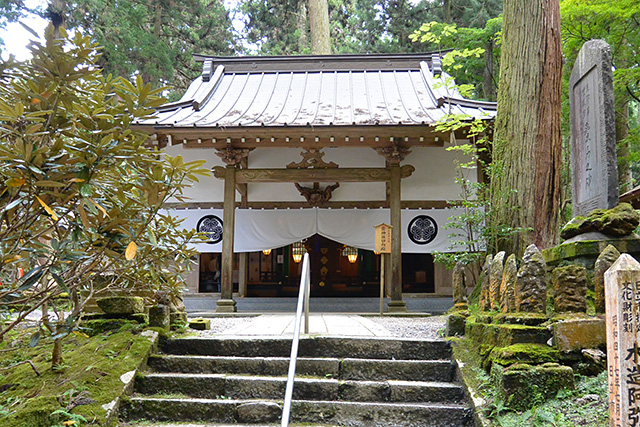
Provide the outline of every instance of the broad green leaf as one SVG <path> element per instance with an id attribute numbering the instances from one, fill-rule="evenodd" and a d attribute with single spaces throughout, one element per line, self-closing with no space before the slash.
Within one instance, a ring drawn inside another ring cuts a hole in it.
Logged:
<path id="1" fill-rule="evenodd" d="M 41 331 L 39 330 L 32 335 L 29 343 L 29 347 L 35 347 L 38 343 L 41 336 Z"/>
<path id="2" fill-rule="evenodd" d="M 18 198 L 10 203 L 4 207 L 3 208 L 0 212 L 3 212 L 8 211 L 19 205 L 22 201 L 22 199 Z"/>
<path id="3" fill-rule="evenodd" d="M 109 215 L 104 207 L 103 207 L 98 203 L 92 199 L 90 198 L 88 198 L 89 202 L 92 204 L 106 216 L 109 217 Z"/>
<path id="4" fill-rule="evenodd" d="M 65 184 L 59 182 L 47 180 L 41 180 L 35 182 L 35 185 L 41 187 L 54 187 L 58 188 L 65 187 Z"/>
<path id="5" fill-rule="evenodd" d="M 27 181 L 23 178 L 11 178 L 7 180 L 6 179 L 5 183 L 7 186 L 12 187 L 18 187 L 25 184 L 26 182 Z"/>
<path id="6" fill-rule="evenodd" d="M 30 271 L 21 278 L 18 282 L 20 284 L 16 291 L 22 292 L 28 289 L 38 282 L 38 281 L 42 276 L 45 270 L 44 266 L 38 266 Z"/>

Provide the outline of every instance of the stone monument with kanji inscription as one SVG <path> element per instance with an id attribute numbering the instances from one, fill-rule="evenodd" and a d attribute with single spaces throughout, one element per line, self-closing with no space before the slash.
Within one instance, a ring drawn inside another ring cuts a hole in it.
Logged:
<path id="1" fill-rule="evenodd" d="M 573 183 L 573 216 L 585 216 L 594 209 L 608 209 L 617 205 L 619 200 L 615 126 L 611 47 L 603 40 L 590 40 L 584 44 L 579 53 L 572 72 L 569 85 L 571 112 L 571 139 L 572 155 L 571 160 Z"/>

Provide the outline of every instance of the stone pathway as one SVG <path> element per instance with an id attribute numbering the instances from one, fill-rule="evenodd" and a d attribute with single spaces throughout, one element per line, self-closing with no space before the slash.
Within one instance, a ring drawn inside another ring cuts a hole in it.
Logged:
<path id="1" fill-rule="evenodd" d="M 354 314 L 312 314 L 310 316 L 309 334 L 313 336 L 373 337 L 419 338 L 434 339 L 439 337 L 439 331 L 445 327 L 445 316 L 419 317 L 392 317 L 362 316 Z M 211 318 L 211 329 L 206 331 L 191 331 L 201 336 L 293 336 L 295 315 L 288 314 L 264 314 L 253 317 L 217 317 Z"/>
<path id="2" fill-rule="evenodd" d="M 378 336 L 391 336 L 390 332 L 385 328 L 364 317 L 356 315 L 318 314 L 310 314 L 309 319 L 309 335 L 318 335 L 371 337 Z M 258 317 L 254 318 L 252 322 L 244 322 L 225 331 L 220 335 L 247 336 L 288 336 L 293 335 L 295 316 L 286 314 L 264 314 Z"/>

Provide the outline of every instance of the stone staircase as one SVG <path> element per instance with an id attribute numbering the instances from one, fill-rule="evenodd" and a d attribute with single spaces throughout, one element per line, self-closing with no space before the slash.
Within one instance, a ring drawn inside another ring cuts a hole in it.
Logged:
<path id="1" fill-rule="evenodd" d="M 291 424 L 357 426 L 472 426 L 471 410 L 465 402 L 463 388 L 453 383 L 455 371 L 449 344 L 444 341 L 372 338 L 309 337 L 301 339 L 291 415 Z M 123 425 L 134 425 L 140 420 L 163 422 L 192 422 L 224 424 L 273 425 L 279 424 L 288 368 L 291 340 L 280 338 L 221 338 L 183 338 L 166 340 L 161 346 L 163 354 L 152 355 L 148 361 L 149 371 L 135 380 L 135 393 L 122 408 Z"/>

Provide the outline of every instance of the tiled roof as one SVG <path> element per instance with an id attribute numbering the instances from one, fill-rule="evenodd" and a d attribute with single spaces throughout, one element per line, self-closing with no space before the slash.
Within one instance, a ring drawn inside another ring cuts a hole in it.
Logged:
<path id="1" fill-rule="evenodd" d="M 240 57 L 234 58 L 198 57 L 203 63 L 203 74 L 194 80 L 182 98 L 159 108 L 157 118 L 139 123 L 159 127 L 215 127 L 219 128 L 240 127 L 328 126 L 375 125 L 432 125 L 447 114 L 465 114 L 471 117 L 492 119 L 495 115 L 496 104 L 463 99 L 455 89 L 446 90 L 443 83 L 446 76 L 440 69 L 440 57 L 436 54 L 405 54 L 401 55 L 354 55 L 275 57 Z"/>

